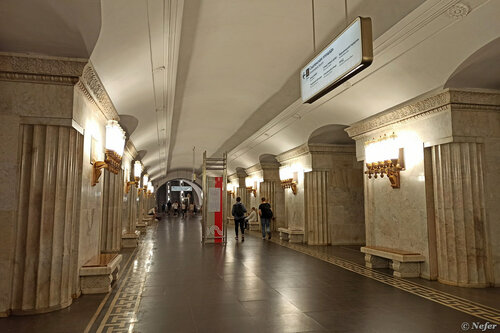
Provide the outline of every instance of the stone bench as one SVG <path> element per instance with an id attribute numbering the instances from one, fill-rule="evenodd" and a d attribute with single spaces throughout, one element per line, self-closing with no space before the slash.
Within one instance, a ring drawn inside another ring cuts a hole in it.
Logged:
<path id="1" fill-rule="evenodd" d="M 80 268 L 80 280 L 81 290 L 83 294 L 93 294 L 106 293 L 111 291 L 111 283 L 117 279 L 121 261 L 122 261 L 122 254 L 102 254 L 93 258 Z"/>
<path id="2" fill-rule="evenodd" d="M 420 277 L 420 263 L 425 261 L 425 257 L 421 254 L 402 250 L 371 246 L 366 246 L 361 248 L 361 252 L 365 253 L 365 261 L 366 267 L 373 268 L 389 268 L 393 269 L 393 276 L 398 277 Z"/>
<path id="3" fill-rule="evenodd" d="M 285 241 L 289 241 L 291 243 L 303 243 L 304 237 L 304 231 L 300 229 L 285 228 L 279 227 L 278 230 L 280 235 L 280 239 Z"/>

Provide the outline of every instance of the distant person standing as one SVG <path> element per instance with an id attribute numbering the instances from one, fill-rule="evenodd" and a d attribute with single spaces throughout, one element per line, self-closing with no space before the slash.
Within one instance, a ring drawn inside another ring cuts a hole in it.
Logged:
<path id="1" fill-rule="evenodd" d="M 172 209 L 172 204 L 170 200 L 168 200 L 167 205 L 167 214 L 170 215 L 171 207 Z"/>
<path id="2" fill-rule="evenodd" d="M 243 204 L 241 203 L 241 199 L 242 198 L 238 197 L 236 199 L 236 203 L 233 205 L 232 210 L 232 216 L 234 217 L 235 229 L 235 239 L 238 240 L 238 226 L 240 226 L 240 228 L 242 236 L 242 243 L 244 240 L 244 232 L 245 218 L 245 214 L 247 211 Z"/>
<path id="3" fill-rule="evenodd" d="M 174 212 L 174 216 L 177 216 L 178 214 L 178 210 L 179 206 L 178 201 L 175 201 L 172 206 Z"/>
<path id="4" fill-rule="evenodd" d="M 267 232 L 268 236 L 268 239 L 271 239 L 270 222 L 273 216 L 273 213 L 271 209 L 271 204 L 267 203 L 265 197 L 261 198 L 262 203 L 259 206 L 259 215 L 261 219 L 262 239 L 265 240 L 266 234 Z"/>

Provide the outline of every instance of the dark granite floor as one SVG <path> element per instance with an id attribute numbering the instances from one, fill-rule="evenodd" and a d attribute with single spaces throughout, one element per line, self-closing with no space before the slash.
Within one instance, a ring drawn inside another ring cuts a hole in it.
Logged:
<path id="1" fill-rule="evenodd" d="M 134 272 L 137 276 L 128 281 L 137 284 L 138 288 L 130 288 L 131 310 L 123 312 L 122 321 L 117 323 L 116 332 L 295 332 L 462 332 L 463 323 L 470 325 L 487 323 L 484 320 L 382 283 L 272 242 L 250 235 L 243 242 L 234 240 L 233 230 L 229 228 L 229 242 L 226 247 L 218 245 L 201 245 L 201 229 L 198 217 L 183 219 L 171 217 L 163 220 L 150 229 L 137 255 L 124 270 L 128 276 Z M 82 332 L 95 311 L 102 296 L 82 296 L 69 308 L 46 315 L 0 319 L 0 332 Z M 104 312 L 112 313 L 114 307 L 129 296 L 115 298 L 111 295 L 90 331 L 105 332 L 116 331 L 101 323 Z M 352 247 L 325 249 L 356 262 L 362 259 Z M 118 295 L 126 291 L 120 284 L 113 291 Z M 496 298 L 496 288 L 489 298 Z M 488 299 L 487 293 L 480 293 L 482 298 Z M 139 290 L 136 299 L 132 294 L 135 290 Z M 488 332 L 499 331 L 497 325 L 496 330 L 484 330 Z M 114 319 L 107 317 L 108 323 Z"/>

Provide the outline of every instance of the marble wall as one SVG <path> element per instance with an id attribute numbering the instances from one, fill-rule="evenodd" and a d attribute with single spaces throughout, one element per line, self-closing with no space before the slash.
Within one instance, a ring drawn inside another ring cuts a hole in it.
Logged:
<path id="1" fill-rule="evenodd" d="M 76 150 L 79 146 L 79 140 L 70 141 L 69 137 L 77 137 L 71 116 L 73 88 L 86 63 L 80 60 L 36 57 L 2 53 L 0 57 L 0 108 L 1 139 L 0 146 L 0 179 L 3 185 L 0 191 L 0 222 L 2 229 L 0 240 L 0 270 L 2 274 L 0 281 L 0 316 L 8 316 L 12 309 L 16 312 L 30 313 L 58 308 L 70 304 L 71 284 L 67 279 L 73 270 L 66 265 L 72 254 L 71 247 L 76 243 L 68 239 L 65 227 L 77 224 L 71 215 L 65 220 L 69 207 L 60 206 L 64 190 L 71 191 L 64 187 L 72 188 L 74 179 L 68 176 L 68 168 L 73 168 L 60 158 L 66 153 L 70 155 L 74 152 L 67 144 L 71 142 Z M 30 157 L 37 159 L 34 175 L 24 175 L 24 181 L 46 171 L 51 173 L 32 182 L 21 182 L 21 167 L 27 165 Z M 36 137 L 48 140 L 46 147 L 38 147 L 43 141 L 31 144 L 32 157 L 22 153 L 27 152 L 23 143 L 29 144 L 31 132 L 36 132 Z M 56 185 L 57 192 L 41 207 L 40 195 L 46 192 L 44 187 Z M 30 256 L 27 260 L 26 271 L 19 270 L 22 258 L 21 251 L 28 251 Z M 55 230 L 52 235 L 55 245 L 49 249 L 47 245 L 51 240 L 46 236 L 50 229 Z M 29 210 L 32 217 L 36 215 L 45 222 L 37 226 L 35 218 L 25 217 Z M 60 284 L 55 276 L 59 269 L 63 269 Z M 34 202 L 19 202 L 28 195 Z M 59 135 L 68 137 L 68 142 L 60 142 Z M 40 272 L 39 277 L 30 276 L 36 269 Z M 53 268 L 47 270 L 47 262 L 53 263 Z M 36 241 L 36 232 L 44 236 Z M 63 178 L 60 182 L 54 179 L 59 176 Z M 14 280 L 16 292 L 12 294 Z M 40 288 L 39 295 L 33 285 Z M 62 220 L 54 221 L 53 215 Z M 19 236 L 26 230 L 26 237 Z M 21 188 L 21 184 L 27 185 Z"/>
<path id="2" fill-rule="evenodd" d="M 79 239 L 78 262 L 79 267 L 97 258 L 101 251 L 101 235 L 103 200 L 103 191 L 104 179 L 102 174 L 97 185 L 92 186 L 93 165 L 91 163 L 91 154 L 95 148 L 98 160 L 104 160 L 105 128 L 107 119 L 101 112 L 97 105 L 90 100 L 78 86 L 75 86 L 74 97 L 74 107 L 75 121 L 85 129 L 84 134 L 84 141 L 82 165 L 82 178 L 81 195 L 80 218 Z M 106 169 L 103 174 L 109 173 Z"/>
<path id="3" fill-rule="evenodd" d="M 404 148 L 405 170 L 401 172 L 401 188 L 393 189 L 386 178 L 371 179 L 365 178 L 365 199 L 366 241 L 367 245 L 395 248 L 420 253 L 427 259 L 421 266 L 421 277 L 436 278 L 444 283 L 471 287 L 498 286 L 500 278 L 499 262 L 500 250 L 498 238 L 489 235 L 500 234 L 500 212 L 497 204 L 500 199 L 497 188 L 499 184 L 500 128 L 500 93 L 495 91 L 461 90 L 433 91 L 401 107 L 384 112 L 376 116 L 352 125 L 347 131 L 356 141 L 358 161 L 364 159 L 364 142 L 384 134 L 396 133 L 400 146 Z M 431 153 L 425 153 L 425 148 L 431 149 Z"/>
<path id="4" fill-rule="evenodd" d="M 327 187 L 327 203 L 328 217 L 327 221 L 328 227 L 328 244 L 337 245 L 342 245 L 365 244 L 365 238 L 364 204 L 363 181 L 363 164 L 356 160 L 354 145 L 316 144 L 309 144 L 312 157 L 312 169 L 318 171 L 322 170 L 327 172 L 326 189 Z"/>

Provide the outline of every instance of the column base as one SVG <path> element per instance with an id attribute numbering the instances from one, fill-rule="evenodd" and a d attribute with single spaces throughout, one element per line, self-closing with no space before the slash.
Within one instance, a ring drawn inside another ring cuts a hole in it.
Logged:
<path id="1" fill-rule="evenodd" d="M 11 309 L 10 314 L 19 316 L 41 314 L 55 311 L 60 310 L 69 306 L 73 303 L 71 298 L 70 300 L 54 306 L 38 309 L 30 309 L 26 310 L 22 309 Z"/>
<path id="2" fill-rule="evenodd" d="M 137 229 L 134 233 L 127 233 L 122 235 L 122 248 L 133 248 L 137 247 L 138 243 L 138 240 L 140 233 Z"/>

